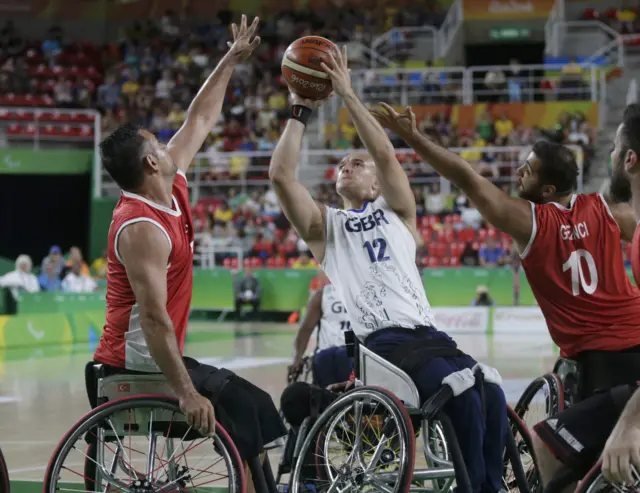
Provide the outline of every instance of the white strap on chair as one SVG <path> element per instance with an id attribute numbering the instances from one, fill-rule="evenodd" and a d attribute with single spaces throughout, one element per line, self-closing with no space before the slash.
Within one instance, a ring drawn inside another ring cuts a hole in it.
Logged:
<path id="1" fill-rule="evenodd" d="M 475 376 L 471 369 L 465 367 L 465 369 L 452 373 L 443 379 L 442 384 L 447 385 L 452 389 L 454 396 L 458 396 L 475 385 Z"/>
<path id="2" fill-rule="evenodd" d="M 482 363 L 477 363 L 473 368 L 474 373 L 479 369 L 481 370 L 484 376 L 484 381 L 495 384 L 502 387 L 502 378 L 497 369 L 494 368 Z"/>

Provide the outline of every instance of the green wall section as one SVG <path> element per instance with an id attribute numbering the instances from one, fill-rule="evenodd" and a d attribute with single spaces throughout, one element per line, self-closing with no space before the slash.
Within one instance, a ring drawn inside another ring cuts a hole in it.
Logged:
<path id="1" fill-rule="evenodd" d="M 89 240 L 90 244 L 90 253 L 89 258 L 94 259 L 101 255 L 107 246 L 107 239 L 109 227 L 112 219 L 112 214 L 118 199 L 116 198 L 93 198 L 91 202 L 90 236 Z"/>
<path id="2" fill-rule="evenodd" d="M 45 152 L 31 149 L 11 149 L 0 150 L 0 174 L 83 174 L 90 173 L 93 165 L 93 150 L 69 149 L 49 149 Z"/>

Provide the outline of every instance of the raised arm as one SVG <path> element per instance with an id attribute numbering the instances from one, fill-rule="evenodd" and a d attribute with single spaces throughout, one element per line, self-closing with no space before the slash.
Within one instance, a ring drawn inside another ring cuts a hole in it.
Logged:
<path id="1" fill-rule="evenodd" d="M 287 123 L 284 131 L 272 155 L 269 168 L 269 177 L 284 212 L 298 234 L 307 244 L 317 261 L 321 263 L 324 257 L 325 243 L 325 210 L 324 205 L 317 203 L 312 197 L 308 189 L 299 182 L 296 177 L 296 169 L 300 154 L 305 124 L 298 120 L 292 118 Z M 320 103 L 302 99 L 292 94 L 294 111 L 309 112 L 312 108 L 317 107 Z"/>
<path id="2" fill-rule="evenodd" d="M 497 228 L 513 237 L 522 252 L 530 240 L 533 228 L 533 212 L 530 202 L 524 200 L 511 197 L 498 188 L 485 178 L 476 173 L 472 166 L 457 155 L 437 145 L 417 130 L 415 116 L 409 107 L 400 115 L 389 106 L 383 103 L 381 110 L 373 110 L 372 113 L 381 124 L 395 132 L 402 138 L 428 163 L 441 175 L 463 191 L 477 208 L 485 219 Z"/>
<path id="3" fill-rule="evenodd" d="M 305 314 L 295 339 L 294 346 L 294 355 L 292 367 L 297 370 L 302 363 L 302 361 L 310 338 L 314 329 L 318 324 L 322 316 L 322 302 L 323 290 L 321 289 L 312 294 L 307 304 Z"/>
<path id="4" fill-rule="evenodd" d="M 189 107 L 185 122 L 168 144 L 168 151 L 176 165 L 183 173 L 187 170 L 211 130 L 219 119 L 228 84 L 234 69 L 237 64 L 247 59 L 260 42 L 260 38 L 255 35 L 260 20 L 256 17 L 251 25 L 247 27 L 247 18 L 243 14 L 240 26 L 232 23 L 233 40 L 229 51 L 220 61 L 203 85 Z"/>
<path id="5" fill-rule="evenodd" d="M 335 57 L 331 54 L 329 66 L 323 63 L 323 68 L 331 78 L 334 89 L 344 103 L 361 140 L 374 161 L 376 166 L 377 176 L 383 197 L 392 209 L 405 221 L 412 231 L 415 230 L 416 208 L 415 200 L 406 174 L 396 157 L 394 148 L 383 128 L 359 99 L 352 88 L 348 67 L 346 46 L 343 46 L 342 53 L 337 52 Z"/>
<path id="6" fill-rule="evenodd" d="M 118 237 L 116 249 L 126 269 L 127 275 L 136 299 L 139 312 L 141 328 L 151 355 L 153 359 L 169 382 L 173 391 L 179 399 L 181 407 L 186 411 L 190 423 L 205 433 L 214 432 L 214 414 L 210 401 L 199 395 L 194 386 L 182 359 L 173 323 L 167 311 L 167 266 L 171 248 L 165 233 L 152 223 L 144 221 L 132 224 L 123 229 Z"/>

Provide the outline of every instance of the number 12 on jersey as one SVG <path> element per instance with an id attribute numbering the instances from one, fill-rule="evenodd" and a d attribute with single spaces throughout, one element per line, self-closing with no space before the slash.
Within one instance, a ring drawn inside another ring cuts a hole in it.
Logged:
<path id="1" fill-rule="evenodd" d="M 587 251 L 582 248 L 572 252 L 568 260 L 563 265 L 563 272 L 570 271 L 571 275 L 572 294 L 577 297 L 580 293 L 580 286 L 586 294 L 592 294 L 596 291 L 598 282 L 598 275 L 596 265 L 593 256 Z M 582 258 L 585 261 L 588 271 L 589 282 L 587 282 L 583 268 Z"/>
<path id="2" fill-rule="evenodd" d="M 387 246 L 386 240 L 382 238 L 378 238 L 373 240 L 373 242 L 366 241 L 363 246 L 367 251 L 371 263 L 373 263 L 390 260 L 389 256 L 385 255 Z"/>

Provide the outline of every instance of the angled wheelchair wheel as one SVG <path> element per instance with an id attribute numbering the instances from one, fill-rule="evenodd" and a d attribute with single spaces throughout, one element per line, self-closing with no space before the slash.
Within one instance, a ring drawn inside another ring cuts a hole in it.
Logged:
<path id="1" fill-rule="evenodd" d="M 635 483 L 634 485 L 623 485 L 611 483 L 605 478 L 601 471 L 601 462 L 599 461 L 587 474 L 579 483 L 575 493 L 630 493 L 640 491 L 640 481 Z"/>
<path id="2" fill-rule="evenodd" d="M 391 392 L 375 387 L 360 387 L 345 394 L 330 405 L 318 419 L 305 438 L 298 460 L 293 469 L 291 485 L 292 493 L 302 493 L 308 490 L 310 482 L 316 492 L 352 489 L 363 491 L 381 490 L 390 493 L 407 493 L 412 481 L 415 452 L 415 437 L 412 422 L 403 404 Z M 305 477 L 305 472 L 311 467 L 315 471 L 314 478 Z"/>
<path id="3" fill-rule="evenodd" d="M 505 491 L 518 491 L 522 492 L 529 491 L 532 493 L 540 493 L 543 491 L 536 465 L 532 442 L 529 431 L 524 423 L 511 407 L 507 407 L 510 433 L 513 440 L 511 448 L 507 443 L 505 454 L 503 477 L 503 483 Z"/>
<path id="4" fill-rule="evenodd" d="M 524 423 L 527 429 L 531 429 L 536 424 L 556 414 L 564 409 L 565 403 L 564 389 L 561 381 L 555 373 L 549 373 L 535 379 L 525 390 L 515 406 L 514 411 Z"/>
<path id="5" fill-rule="evenodd" d="M 8 468 L 4 457 L 1 448 L 0 451 L 0 493 L 10 493 L 10 483 L 9 479 Z"/>
<path id="6" fill-rule="evenodd" d="M 217 424 L 215 437 L 206 437 L 195 431 L 188 425 L 176 399 L 163 396 L 141 395 L 110 401 L 94 409 L 82 418 L 63 438 L 51 457 L 44 480 L 43 492 L 70 491 L 106 492 L 142 490 L 172 492 L 176 491 L 223 488 L 231 493 L 244 493 L 246 485 L 243 466 L 239 453 L 225 430 Z"/>

